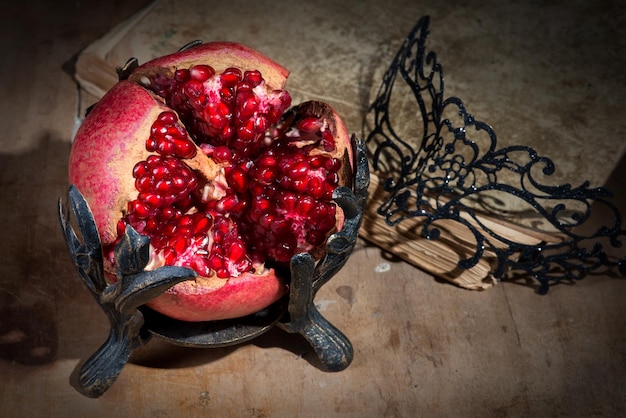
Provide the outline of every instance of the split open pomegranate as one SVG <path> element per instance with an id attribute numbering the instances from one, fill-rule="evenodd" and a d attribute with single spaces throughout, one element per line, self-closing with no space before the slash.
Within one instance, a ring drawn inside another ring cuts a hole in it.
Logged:
<path id="1" fill-rule="evenodd" d="M 350 185 L 352 174 L 352 151 L 348 134 L 342 121 L 329 105 L 318 102 L 306 102 L 290 109 L 291 99 L 285 88 L 288 71 L 259 52 L 239 44 L 219 42 L 205 44 L 151 61 L 135 69 L 126 80 L 120 81 L 97 103 L 85 119 L 75 137 L 70 155 L 69 179 L 82 193 L 91 207 L 102 242 L 106 270 L 112 278 L 115 271 L 113 252 L 128 224 L 151 239 L 151 255 L 147 270 L 169 265 L 188 267 L 196 271 L 199 277 L 176 285 L 148 305 L 154 309 L 173 318 L 189 321 L 205 321 L 240 317 L 259 311 L 282 297 L 288 289 L 288 279 L 282 271 L 295 253 L 310 252 L 318 258 L 322 256 L 328 236 L 343 226 L 342 212 L 332 200 L 333 191 L 340 185 Z"/>

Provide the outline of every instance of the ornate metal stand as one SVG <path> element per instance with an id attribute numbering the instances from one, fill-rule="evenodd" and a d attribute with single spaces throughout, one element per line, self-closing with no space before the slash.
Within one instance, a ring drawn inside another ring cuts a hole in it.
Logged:
<path id="1" fill-rule="evenodd" d="M 326 255 L 317 262 L 308 253 L 296 254 L 291 261 L 290 295 L 254 315 L 230 320 L 198 323 L 183 322 L 166 317 L 146 307 L 145 303 L 158 296 L 175 284 L 195 277 L 196 273 L 191 269 L 167 266 L 151 271 L 144 271 L 149 255 L 149 238 L 139 235 L 130 225 L 115 251 L 117 281 L 113 285 L 105 281 L 100 240 L 91 211 L 79 190 L 71 185 L 68 194 L 68 208 L 59 200 L 59 217 L 72 260 L 78 273 L 97 302 L 108 316 L 111 326 L 108 340 L 80 367 L 75 384 L 78 391 L 89 397 L 99 397 L 108 390 L 128 361 L 133 350 L 147 343 L 153 335 L 177 345 L 200 347 L 218 347 L 238 344 L 257 337 L 276 325 L 290 333 L 299 333 L 311 344 L 327 371 L 341 371 L 352 362 L 353 350 L 350 341 L 321 315 L 313 303 L 316 292 L 345 265 L 355 245 L 366 201 L 369 182 L 368 164 L 363 141 L 359 141 L 353 136 L 352 140 L 355 153 L 355 178 L 353 189 L 342 187 L 336 190 L 333 199 L 345 212 L 346 222 L 342 230 L 329 237 Z M 73 219 L 80 237 L 69 222 Z"/>

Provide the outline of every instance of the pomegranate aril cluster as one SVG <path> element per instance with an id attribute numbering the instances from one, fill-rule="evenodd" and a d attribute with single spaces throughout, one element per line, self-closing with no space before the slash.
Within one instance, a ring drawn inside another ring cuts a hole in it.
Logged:
<path id="1" fill-rule="evenodd" d="M 135 179 L 135 187 L 139 193 L 137 199 L 129 203 L 129 213 L 141 220 L 147 221 L 154 217 L 159 216 L 159 221 L 168 221 L 174 214 L 174 208 L 186 209 L 191 200 L 191 193 L 198 183 L 195 175 L 181 160 L 171 157 L 164 157 L 153 155 L 146 160 L 137 163 L 133 170 L 133 175 Z"/>
<path id="2" fill-rule="evenodd" d="M 175 112 L 162 112 L 152 126 L 150 136 L 146 142 L 146 150 L 158 153 L 136 164 L 133 170 L 138 197 L 129 203 L 127 214 L 118 224 L 118 235 L 123 234 L 126 223 L 130 224 L 139 232 L 150 237 L 152 246 L 163 256 L 166 265 L 179 265 L 192 268 L 201 275 L 209 276 L 213 270 L 221 277 L 229 277 L 234 271 L 240 273 L 251 269 L 251 263 L 239 255 L 240 249 L 245 245 L 234 228 L 232 228 L 224 217 L 216 217 L 210 213 L 197 211 L 198 202 L 193 193 L 199 184 L 195 174 L 183 161 L 196 155 L 196 147 L 188 137 L 184 128 L 178 122 Z M 228 257 L 234 255 L 239 257 L 231 262 Z"/>
<path id="3" fill-rule="evenodd" d="M 169 106 L 176 109 L 186 127 L 198 143 L 209 142 L 215 145 L 226 145 L 240 155 L 249 157 L 259 149 L 260 143 L 265 137 L 269 127 L 276 124 L 291 104 L 291 98 L 287 92 L 282 90 L 266 92 L 265 82 L 259 71 L 253 70 L 242 72 L 237 68 L 228 68 L 217 76 L 213 68 L 207 65 L 195 65 L 188 69 L 177 69 L 171 79 L 157 74 L 148 86 L 164 98 Z"/>
<path id="4" fill-rule="evenodd" d="M 165 264 L 190 267 L 202 276 L 232 277 L 255 269 L 255 265 L 271 260 L 286 264 L 296 253 L 308 251 L 323 244 L 336 225 L 336 207 L 331 197 L 338 184 L 341 161 L 329 155 L 335 150 L 334 137 L 324 120 L 312 115 L 299 117 L 292 114 L 281 120 L 291 101 L 287 91 L 267 91 L 261 72 L 228 68 L 218 75 L 211 66 L 197 65 L 187 69 L 177 69 L 172 76 L 154 75 L 148 87 L 161 96 L 176 113 L 165 110 L 153 123 L 150 136 L 146 141 L 146 150 L 156 153 L 136 165 L 133 173 L 138 194 L 137 199 L 129 203 L 128 213 L 120 223 L 119 234 L 123 233 L 125 223 L 131 223 L 139 232 L 150 236 L 152 245 L 164 259 Z M 183 161 L 196 157 L 197 143 L 204 154 L 222 167 L 227 186 L 219 199 L 203 198 L 202 187 L 195 174 Z"/>
<path id="5" fill-rule="evenodd" d="M 275 146 L 266 151 L 256 162 L 251 172 L 251 188 L 253 196 L 250 209 L 246 215 L 249 235 L 255 238 L 251 243 L 251 247 L 257 252 L 268 255 L 278 262 L 287 263 L 297 252 L 304 252 L 322 244 L 336 224 L 336 205 L 331 202 L 333 190 L 338 186 L 338 171 L 340 164 L 338 160 L 323 155 L 309 156 L 310 148 L 298 148 L 288 145 L 289 141 L 284 138 L 274 142 Z"/>
<path id="6" fill-rule="evenodd" d="M 210 254 L 197 260 L 196 264 L 189 266 L 202 275 L 209 276 L 212 270 L 219 277 L 224 278 L 237 276 L 241 273 L 252 269 L 252 263 L 250 259 L 247 255 L 247 250 L 245 244 L 240 235 L 237 226 L 227 217 L 219 216 L 215 218 L 215 223 L 212 230 L 212 236 L 213 242 L 210 249 Z"/>
<path id="7" fill-rule="evenodd" d="M 174 222 L 188 210 L 192 203 L 192 193 L 199 182 L 195 174 L 181 159 L 190 158 L 196 155 L 196 147 L 186 134 L 184 127 L 179 124 L 178 118 L 174 112 L 162 112 L 152 126 L 150 136 L 146 141 L 146 150 L 157 152 L 157 155 L 150 155 L 145 161 L 141 161 L 136 164 L 133 170 L 138 197 L 129 203 L 126 221 L 135 227 L 139 232 L 157 236 L 167 223 Z M 159 249 L 158 243 L 153 241 L 153 245 Z"/>
<path id="8" fill-rule="evenodd" d="M 146 142 L 146 150 L 157 153 L 163 156 L 173 156 L 186 159 L 193 158 L 196 154 L 196 148 L 194 143 L 188 139 L 187 133 L 184 127 L 178 123 L 178 116 L 173 112 L 162 112 L 153 124 L 151 128 L 151 134 L 149 138 Z"/>

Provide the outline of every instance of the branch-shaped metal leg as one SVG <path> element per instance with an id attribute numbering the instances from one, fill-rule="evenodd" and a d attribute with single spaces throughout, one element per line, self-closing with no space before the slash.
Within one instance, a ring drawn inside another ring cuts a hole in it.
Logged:
<path id="1" fill-rule="evenodd" d="M 325 368 L 330 371 L 340 371 L 349 366 L 353 357 L 353 348 L 348 338 L 322 316 L 314 304 L 315 295 L 320 288 L 325 283 L 344 266 L 355 246 L 367 197 L 367 189 L 369 185 L 369 174 L 367 158 L 363 142 L 352 137 L 353 147 L 356 151 L 354 193 L 350 188 L 342 187 L 335 191 L 334 200 L 343 211 L 346 219 L 342 230 L 329 237 L 326 254 L 317 265 L 309 253 L 296 254 L 291 261 L 291 286 L 289 306 L 289 317 L 286 322 L 279 323 L 280 327 L 288 332 L 301 334 L 312 346 Z"/>
<path id="2" fill-rule="evenodd" d="M 111 324 L 109 336 L 105 342 L 85 363 L 78 371 L 74 384 L 80 392 L 89 397 L 99 397 L 111 386 L 127 362 L 133 350 L 146 342 L 149 337 L 148 332 L 141 332 L 144 321 L 143 315 L 137 308 L 158 296 L 175 284 L 197 276 L 193 270 L 180 267 L 164 267 L 151 271 L 143 271 L 149 260 L 149 238 L 139 235 L 131 226 L 127 227 L 125 234 L 115 249 L 116 273 L 117 279 L 115 283 L 107 284 L 104 273 L 101 245 L 93 216 L 83 196 L 74 186 L 70 186 L 68 194 L 70 207 L 77 221 L 82 240 L 77 235 L 69 222 L 70 212 L 59 200 L 59 217 L 73 263 L 89 290 L 106 314 Z"/>
<path id="3" fill-rule="evenodd" d="M 312 285 L 315 269 L 315 261 L 309 253 L 302 253 L 294 256 L 291 261 L 291 275 L 292 279 L 289 306 L 289 321 L 278 325 L 289 333 L 300 333 L 311 345 L 325 368 L 330 371 L 340 371 L 349 366 L 353 357 L 353 348 L 348 338 L 324 318 L 319 312 L 314 304 L 315 291 Z"/>

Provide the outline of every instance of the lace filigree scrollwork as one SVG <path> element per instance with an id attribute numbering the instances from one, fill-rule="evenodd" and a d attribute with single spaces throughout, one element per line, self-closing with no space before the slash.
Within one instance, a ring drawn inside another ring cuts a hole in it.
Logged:
<path id="1" fill-rule="evenodd" d="M 422 234 L 429 239 L 439 239 L 438 221 L 446 220 L 455 222 L 474 238 L 475 245 L 471 255 L 458 263 L 460 268 L 469 269 L 478 263 L 487 250 L 496 255 L 492 275 L 499 280 L 508 274 L 533 278 L 539 283 L 538 293 L 545 293 L 551 283 L 580 279 L 589 273 L 616 267 L 621 274 L 626 274 L 626 257 L 609 257 L 607 247 L 620 248 L 626 231 L 622 228 L 620 212 L 610 200 L 611 194 L 606 188 L 590 186 L 588 181 L 577 187 L 567 184 L 554 186 L 543 182 L 555 172 L 555 163 L 524 144 L 498 148 L 495 130 L 468 112 L 461 99 L 454 97 L 444 97 L 443 69 L 435 53 L 426 49 L 429 24 L 429 17 L 422 17 L 406 38 L 385 74 L 376 98 L 371 105 L 368 117 L 374 122 L 367 138 L 373 170 L 383 176 L 387 199 L 376 209 L 391 227 L 411 218 L 422 219 Z M 542 239 L 530 243 L 513 239 L 484 219 L 506 219 L 512 225 L 521 222 L 525 231 L 540 231 Z M 589 223 L 593 207 L 608 211 L 609 224 L 588 232 L 581 232 Z"/>

